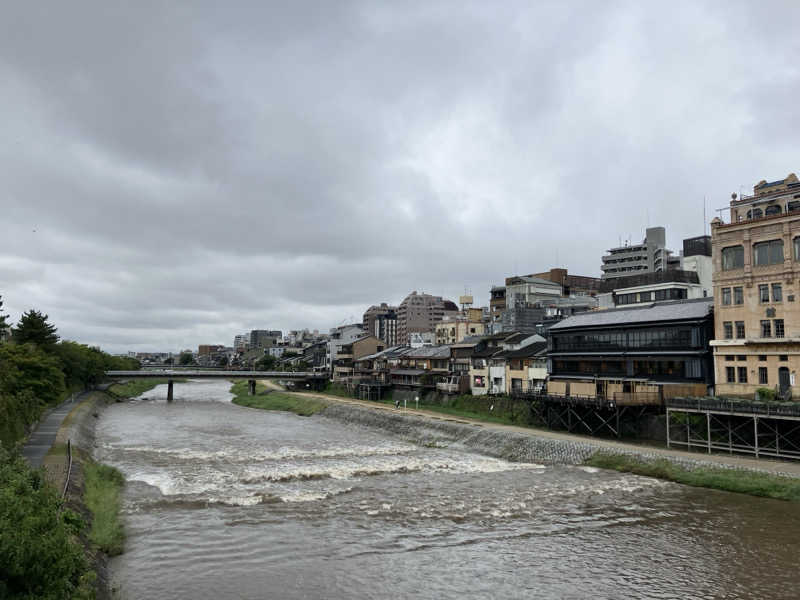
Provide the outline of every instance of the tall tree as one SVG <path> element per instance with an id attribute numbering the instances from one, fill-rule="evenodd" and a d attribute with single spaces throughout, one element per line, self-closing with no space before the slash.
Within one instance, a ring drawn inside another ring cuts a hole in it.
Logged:
<path id="1" fill-rule="evenodd" d="M 191 352 L 185 352 L 180 354 L 179 359 L 179 364 L 184 366 L 192 364 L 194 359 Z"/>
<path id="2" fill-rule="evenodd" d="M 8 315 L 4 315 L 0 312 L 0 343 L 4 340 L 8 334 L 8 332 L 10 327 L 6 320 L 8 317 Z M 3 304 L 2 300 L 2 296 L 0 296 L 0 311 L 2 308 Z"/>
<path id="3" fill-rule="evenodd" d="M 33 343 L 43 349 L 48 350 L 55 346 L 59 339 L 56 327 L 48 322 L 48 315 L 32 309 L 22 315 L 18 324 L 13 331 L 13 340 L 20 344 L 27 343 Z"/>

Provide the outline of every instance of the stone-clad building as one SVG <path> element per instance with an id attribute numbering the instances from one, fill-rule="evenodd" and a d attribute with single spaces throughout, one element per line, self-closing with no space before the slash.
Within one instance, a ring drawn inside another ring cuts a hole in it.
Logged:
<path id="1" fill-rule="evenodd" d="M 784 179 L 771 182 L 762 181 L 754 187 L 753 195 L 739 198 L 734 194 L 730 203 L 731 223 L 724 223 L 718 217 L 712 221 L 713 277 L 715 309 L 715 326 L 714 357 L 717 395 L 752 396 L 758 388 L 771 388 L 787 398 L 790 392 L 797 398 L 800 394 L 796 378 L 800 362 L 800 183 L 796 175 L 791 174 Z"/>

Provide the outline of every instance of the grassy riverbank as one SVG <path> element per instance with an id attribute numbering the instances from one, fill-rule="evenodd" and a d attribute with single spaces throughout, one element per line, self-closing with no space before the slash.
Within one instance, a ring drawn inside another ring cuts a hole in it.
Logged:
<path id="1" fill-rule="evenodd" d="M 148 378 L 144 379 L 136 379 L 121 383 L 112 384 L 107 391 L 114 396 L 126 398 L 133 398 L 153 389 L 160 384 L 166 384 L 169 380 L 166 378 Z M 185 381 L 185 379 L 173 379 L 174 382 L 178 382 Z"/>
<path id="2" fill-rule="evenodd" d="M 800 479 L 791 478 L 757 472 L 719 468 L 685 468 L 663 459 L 651 461 L 642 460 L 629 455 L 597 453 L 584 463 L 588 466 L 614 470 L 667 480 L 695 487 L 702 487 L 796 502 L 800 501 Z"/>
<path id="3" fill-rule="evenodd" d="M 124 484 L 124 477 L 118 470 L 112 467 L 87 460 L 84 464 L 85 486 L 84 501 L 92 514 L 92 525 L 89 534 L 90 541 L 111 557 L 122 553 L 125 536 L 120 517 L 121 495 Z"/>
<path id="4" fill-rule="evenodd" d="M 318 412 L 327 406 L 325 402 L 317 399 L 288 394 L 275 391 L 270 391 L 261 383 L 256 384 L 256 395 L 252 396 L 248 395 L 248 381 L 240 381 L 231 386 L 231 391 L 234 395 L 233 403 L 241 406 L 266 410 L 285 411 L 292 412 L 301 416 L 309 416 Z"/>

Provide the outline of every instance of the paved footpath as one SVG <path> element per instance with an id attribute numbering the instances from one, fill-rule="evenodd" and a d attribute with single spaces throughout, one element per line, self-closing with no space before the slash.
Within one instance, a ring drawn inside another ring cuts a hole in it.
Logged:
<path id="1" fill-rule="evenodd" d="M 83 394 L 75 396 L 74 400 L 68 399 L 51 411 L 39 424 L 25 444 L 22 450 L 22 454 L 32 467 L 37 468 L 41 466 L 45 456 L 52 446 L 55 441 L 56 435 L 63 421 L 75 406 Z"/>
<path id="2" fill-rule="evenodd" d="M 293 392 L 299 394 L 326 400 L 361 406 L 376 410 L 381 410 L 479 426 L 489 429 L 494 429 L 565 441 L 588 443 L 608 452 L 621 451 L 644 453 L 651 455 L 698 461 L 706 461 L 734 467 L 800 478 L 800 462 L 782 461 L 750 458 L 738 455 L 709 454 L 689 452 L 655 446 L 628 443 L 600 438 L 571 434 L 550 430 L 492 423 L 464 417 L 450 415 L 422 409 L 396 409 L 391 405 L 319 393 L 303 392 Z M 277 387 L 272 384 L 273 390 Z"/>

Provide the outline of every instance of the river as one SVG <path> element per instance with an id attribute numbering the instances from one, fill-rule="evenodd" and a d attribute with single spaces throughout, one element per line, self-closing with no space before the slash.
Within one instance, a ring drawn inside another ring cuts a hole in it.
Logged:
<path id="1" fill-rule="evenodd" d="M 165 385 L 143 395 L 150 398 L 113 405 L 101 415 L 97 428 L 95 457 L 120 469 L 127 479 L 123 510 L 127 536 L 125 553 L 111 561 L 113 581 L 123 599 L 508 598 L 800 598 L 800 518 L 795 504 L 681 486 L 641 477 L 583 467 L 512 463 L 476 454 L 455 442 L 421 446 L 388 434 L 320 416 L 310 418 L 231 405 L 228 382 L 197 382 L 175 384 L 175 402 L 167 404 Z"/>

